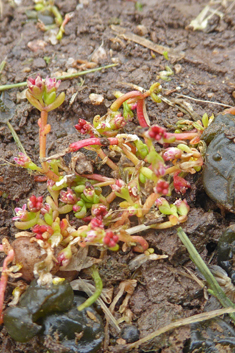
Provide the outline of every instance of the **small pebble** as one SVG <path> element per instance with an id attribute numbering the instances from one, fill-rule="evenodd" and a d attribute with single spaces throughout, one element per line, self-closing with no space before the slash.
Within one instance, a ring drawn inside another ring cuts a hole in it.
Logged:
<path id="1" fill-rule="evenodd" d="M 104 100 L 104 96 L 100 94 L 91 93 L 89 96 L 90 99 L 92 104 L 94 105 L 98 105 L 102 104 Z"/>
<path id="2" fill-rule="evenodd" d="M 211 92 L 207 94 L 208 98 L 212 98 L 214 95 L 215 94 Z"/>
<path id="3" fill-rule="evenodd" d="M 178 112 L 180 113 L 177 113 L 177 117 L 183 117 L 184 114 L 182 112 Z"/>
<path id="4" fill-rule="evenodd" d="M 136 31 L 135 31 L 138 35 L 143 36 L 147 34 L 148 33 L 147 28 L 143 25 L 139 25 L 136 27 Z"/>
<path id="5" fill-rule="evenodd" d="M 182 68 L 183 67 L 179 64 L 176 64 L 174 67 L 175 73 L 178 74 L 181 72 Z"/>
<path id="6" fill-rule="evenodd" d="M 132 343 L 137 341 L 138 339 L 139 341 L 140 334 L 139 330 L 133 325 L 129 325 L 125 327 L 124 327 L 121 333 L 121 337 L 128 343 Z"/>
<path id="7" fill-rule="evenodd" d="M 40 68 L 44 68 L 46 67 L 46 63 L 44 59 L 42 58 L 36 58 L 33 62 L 33 68 L 37 69 Z"/>

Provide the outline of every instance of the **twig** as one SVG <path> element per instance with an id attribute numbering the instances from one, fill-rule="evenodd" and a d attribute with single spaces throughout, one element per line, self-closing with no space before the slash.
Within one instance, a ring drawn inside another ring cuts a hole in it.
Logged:
<path id="1" fill-rule="evenodd" d="M 64 80 L 74 78 L 91 73 L 98 71 L 116 66 L 118 65 L 116 64 L 112 64 L 96 68 L 83 71 L 68 75 L 61 76 L 55 77 L 59 80 Z M 27 85 L 27 82 L 20 82 L 22 83 L 12 84 L 0 86 L 0 91 L 8 90 L 9 89 L 22 87 Z"/>
<path id="2" fill-rule="evenodd" d="M 175 94 L 179 97 L 182 97 L 190 99 L 196 101 L 206 103 L 217 105 L 218 105 L 226 107 L 233 107 L 233 106 L 217 102 L 214 102 L 206 100 L 197 99 L 186 95 L 180 94 Z"/>
<path id="3" fill-rule="evenodd" d="M 133 343 L 121 346 L 122 350 L 122 352 L 127 351 L 129 352 L 130 349 L 138 348 L 140 345 L 162 334 L 172 330 L 176 328 L 194 323 L 209 320 L 215 317 L 222 315 L 227 314 L 227 313 L 231 315 L 235 313 L 235 309 L 230 307 L 230 308 L 221 309 L 213 311 L 195 315 L 172 323 L 158 330 L 157 330 L 141 339 Z"/>
<path id="4" fill-rule="evenodd" d="M 136 35 L 124 28 L 119 26 L 111 25 L 111 29 L 115 32 L 118 33 L 118 36 L 125 39 L 125 40 L 129 40 L 141 45 L 149 49 L 162 55 L 163 55 L 164 52 L 168 52 L 168 55 L 173 57 L 175 59 L 179 60 L 179 59 L 184 57 L 184 53 L 178 51 L 174 49 L 164 46 L 159 45 L 155 43 L 140 36 Z"/>

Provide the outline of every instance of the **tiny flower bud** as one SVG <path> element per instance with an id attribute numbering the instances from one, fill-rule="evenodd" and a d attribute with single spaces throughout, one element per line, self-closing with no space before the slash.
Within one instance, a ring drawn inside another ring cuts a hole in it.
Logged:
<path id="1" fill-rule="evenodd" d="M 158 166 L 154 166 L 154 170 L 153 170 L 156 176 L 159 177 L 164 176 L 167 168 L 166 167 L 162 162 L 158 162 L 157 165 Z"/>
<path id="2" fill-rule="evenodd" d="M 183 178 L 178 176 L 178 173 L 176 173 L 173 177 L 173 184 L 176 192 L 179 193 L 185 194 L 187 189 L 191 187 L 190 183 Z"/>
<path id="3" fill-rule="evenodd" d="M 91 134 L 89 135 L 93 136 L 92 129 L 92 125 L 90 123 L 83 119 L 79 119 L 78 123 L 79 124 L 75 125 L 76 130 L 77 130 L 82 134 Z"/>
<path id="4" fill-rule="evenodd" d="M 167 195 L 169 191 L 169 183 L 163 180 L 159 180 L 157 183 L 156 188 L 156 192 L 163 195 Z"/>
<path id="5" fill-rule="evenodd" d="M 149 129 L 148 134 L 149 137 L 156 140 L 156 141 L 160 141 L 162 139 L 167 138 L 167 136 L 166 129 L 156 125 L 154 126 L 153 126 Z"/>
<path id="6" fill-rule="evenodd" d="M 43 94 L 45 85 L 41 77 L 38 75 L 35 79 L 31 78 L 28 78 L 27 83 L 28 89 L 32 96 L 36 98 L 37 99 L 41 99 Z"/>
<path id="7" fill-rule="evenodd" d="M 62 266 L 67 266 L 69 263 L 72 257 L 71 245 L 69 244 L 67 247 L 60 251 L 57 257 L 57 260 L 61 267 Z"/>
<path id="8" fill-rule="evenodd" d="M 178 214 L 182 216 L 186 216 L 188 213 L 190 209 L 190 208 L 185 198 L 184 200 L 178 199 L 180 200 L 175 201 L 175 203 L 174 203 L 177 208 L 177 210 Z"/>
<path id="9" fill-rule="evenodd" d="M 103 230 L 104 226 L 102 220 L 95 217 L 95 218 L 92 219 L 89 225 L 91 228 L 92 229 L 98 228 L 102 228 Z"/>
<path id="10" fill-rule="evenodd" d="M 50 236 L 51 235 L 55 232 L 53 230 L 50 226 L 44 225 L 35 225 L 32 229 L 33 233 L 37 234 L 36 235 L 36 238 L 39 239 L 43 240 L 44 239 L 43 234 L 47 232 Z"/>
<path id="11" fill-rule="evenodd" d="M 28 156 L 21 152 L 19 152 L 18 157 L 14 157 L 14 161 L 19 165 L 25 168 L 33 170 L 37 170 L 40 168 L 35 164 L 34 164 Z"/>
<path id="12" fill-rule="evenodd" d="M 115 246 L 117 243 L 119 239 L 118 235 L 116 235 L 111 231 L 106 231 L 105 238 L 104 236 L 103 241 L 104 245 L 105 245 L 111 248 L 115 247 Z"/>
<path id="13" fill-rule="evenodd" d="M 50 213 L 51 207 L 48 203 L 46 203 L 41 207 L 40 212 L 43 216 L 44 215 L 47 213 Z"/>
<path id="14" fill-rule="evenodd" d="M 95 230 L 90 230 L 89 232 L 88 230 L 85 240 L 85 242 L 94 242 L 96 239 L 98 234 L 97 233 Z"/>
<path id="15" fill-rule="evenodd" d="M 121 179 L 117 179 L 115 182 L 115 184 L 111 185 L 112 190 L 118 192 L 122 191 L 121 190 L 125 185 L 125 184 Z"/>
<path id="16" fill-rule="evenodd" d="M 107 207 L 105 205 L 101 204 L 94 204 L 96 205 L 92 205 L 91 212 L 91 214 L 99 219 L 102 219 L 107 213 Z"/>
<path id="17" fill-rule="evenodd" d="M 28 203 L 27 205 L 30 212 L 36 212 L 40 211 L 43 206 L 43 197 L 41 196 L 37 198 L 35 195 L 32 195 L 29 199 Z"/>

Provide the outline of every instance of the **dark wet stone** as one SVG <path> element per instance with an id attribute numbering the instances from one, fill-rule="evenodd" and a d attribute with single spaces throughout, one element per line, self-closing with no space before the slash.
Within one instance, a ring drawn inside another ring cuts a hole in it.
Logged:
<path id="1" fill-rule="evenodd" d="M 73 298 L 74 296 L 72 288 L 66 280 L 58 284 L 52 284 L 45 286 L 40 286 L 35 279 L 29 286 L 26 291 L 22 296 L 17 306 L 8 308 L 4 315 L 4 323 L 10 336 L 15 340 L 21 342 L 27 342 L 41 331 L 42 326 L 36 322 L 41 318 L 52 312 L 62 311 L 66 311 L 70 309 L 73 303 Z"/>
<path id="2" fill-rule="evenodd" d="M 220 207 L 235 213 L 235 176 L 234 169 L 235 147 L 235 143 L 229 138 L 225 134 L 228 130 L 235 127 L 235 116 L 230 114 L 218 115 L 211 124 L 205 131 L 202 136 L 202 137 L 208 145 L 203 173 L 203 183 L 205 190 L 209 197 L 215 201 Z"/>
<path id="3" fill-rule="evenodd" d="M 233 225 L 229 227 L 222 233 L 222 234 L 219 240 L 217 248 L 218 253 L 217 257 L 218 265 L 222 267 L 228 274 L 232 279 L 233 282 L 235 278 L 235 272 L 233 269 L 234 242 L 235 240 L 235 226 Z"/>
<path id="4" fill-rule="evenodd" d="M 126 340 L 127 343 L 131 343 L 136 341 L 139 340 L 140 334 L 140 333 L 136 326 L 132 325 L 127 325 L 129 326 L 124 327 L 121 333 L 121 337 L 125 340 Z"/>
<path id="5" fill-rule="evenodd" d="M 100 347 L 104 337 L 104 331 L 101 317 L 97 313 L 93 306 L 80 311 L 76 308 L 85 301 L 84 297 L 76 295 L 74 298 L 74 303 L 72 307 L 68 312 L 62 313 L 57 313 L 47 316 L 43 321 L 44 330 L 43 334 L 46 341 L 46 345 L 50 353 L 57 353 L 58 344 L 60 344 L 61 348 L 66 348 L 66 353 L 95 353 Z M 48 336 L 53 339 L 48 341 Z"/>
<path id="6" fill-rule="evenodd" d="M 191 325 L 191 338 L 187 346 L 184 351 L 184 353 L 200 352 L 201 353 L 217 353 L 221 352 L 221 346 L 224 347 L 224 352 L 228 351 L 229 347 L 231 348 L 230 352 L 234 352 L 235 346 L 235 330 L 230 324 L 219 318 L 217 318 L 212 320 L 206 321 L 202 323 L 196 323 Z"/>

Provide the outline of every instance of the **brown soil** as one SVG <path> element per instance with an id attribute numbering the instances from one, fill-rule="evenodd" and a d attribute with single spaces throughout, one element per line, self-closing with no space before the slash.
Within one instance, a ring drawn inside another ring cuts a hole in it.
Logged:
<path id="1" fill-rule="evenodd" d="M 35 21 L 28 19 L 25 12 L 33 8 L 33 1 L 23 0 L 20 6 L 12 6 L 15 1 L 1 0 L 0 36 L 0 62 L 6 60 L 6 65 L 1 74 L 1 84 L 23 82 L 29 76 L 39 74 L 43 77 L 59 72 L 65 72 L 70 68 L 71 58 L 92 61 L 96 50 L 101 46 L 104 50 L 104 56 L 98 56 L 98 64 L 102 66 L 116 61 L 119 66 L 83 76 L 83 86 L 79 78 L 63 81 L 59 89 L 67 94 L 65 102 L 56 112 L 49 113 L 52 132 L 48 139 L 48 154 L 54 153 L 79 137 L 73 127 L 80 117 L 91 121 L 96 114 L 103 115 L 114 100 L 113 91 L 118 90 L 126 92 L 130 89 L 124 82 L 141 86 L 146 89 L 157 80 L 160 72 L 169 64 L 174 71 L 169 82 L 159 80 L 167 93 L 178 88 L 178 93 L 208 102 L 202 102 L 181 98 L 192 107 L 194 114 L 182 114 L 186 119 L 202 116 L 205 112 L 216 115 L 226 107 L 209 102 L 219 102 L 229 106 L 234 106 L 235 42 L 235 5 L 228 11 L 222 5 L 219 10 L 225 15 L 220 19 L 217 15 L 212 17 L 206 31 L 195 31 L 186 28 L 206 5 L 205 1 L 191 0 L 177 1 L 165 0 L 141 0 L 142 10 L 136 10 L 134 1 L 100 0 L 89 0 L 82 7 L 77 0 L 55 1 L 63 16 L 67 13 L 74 12 L 74 16 L 66 26 L 63 39 L 56 45 L 47 44 L 44 48 L 30 49 L 28 44 L 40 40 L 44 40 L 44 33 L 37 28 Z M 146 232 L 146 239 L 157 253 L 169 255 L 168 260 L 146 263 L 136 273 L 131 273 L 127 264 L 132 255 L 110 254 L 104 263 L 101 271 L 103 280 L 116 288 L 121 280 L 133 277 L 139 281 L 131 300 L 130 307 L 133 313 L 133 323 L 139 328 L 141 337 L 178 319 L 202 312 L 205 304 L 205 300 L 198 284 L 185 275 L 184 266 L 195 270 L 174 229 L 164 231 Z M 18 151 L 7 125 L 0 124 L 1 169 L 0 174 L 0 238 L 7 237 L 12 241 L 16 232 L 12 220 L 14 207 L 23 205 L 30 194 L 41 195 L 47 191 L 44 183 L 35 183 L 33 178 L 27 171 L 10 165 Z M 208 261 L 222 232 L 230 223 L 235 221 L 234 215 L 228 213 L 224 218 L 216 206 L 203 192 L 200 173 L 192 178 L 192 189 L 185 195 L 191 208 L 188 221 L 182 226 L 205 260 Z M 38 162 L 38 152 L 39 148 L 37 120 L 38 112 L 25 101 L 16 97 L 21 88 L 7 91 L 15 105 L 13 109 L 11 122 L 32 161 Z M 184 327 L 164 335 L 147 344 L 139 350 L 165 353 L 182 352 L 186 341 L 190 336 L 190 327 Z M 168 128 L 172 127 L 181 115 L 179 104 L 174 107 L 163 102 L 157 105 L 149 100 L 147 107 L 151 123 L 157 123 Z M 157 44 L 173 48 L 177 54 L 168 61 L 163 56 L 153 52 L 148 48 L 120 37 L 111 28 L 111 24 L 120 26 Z M 3 327 L 0 338 L 0 351 L 5 353 L 16 352 L 46 352 L 47 349 L 38 348 L 37 339 L 27 344 L 14 343 L 7 335 Z M 89 96 L 90 92 L 104 95 L 104 102 L 101 106 L 92 105 Z M 118 338 L 114 335 L 111 343 L 113 352 Z M 133 131 L 137 126 L 137 120 L 126 128 Z M 178 98 L 175 91 L 166 97 L 171 99 Z M 72 103 L 70 98 L 77 92 L 75 99 Z M 227 7 L 231 5 L 232 1 L 227 1 Z M 50 58 L 49 62 L 45 62 L 45 57 Z"/>

